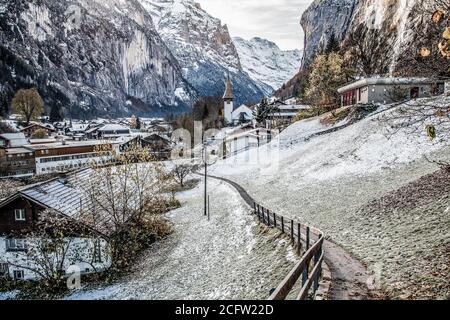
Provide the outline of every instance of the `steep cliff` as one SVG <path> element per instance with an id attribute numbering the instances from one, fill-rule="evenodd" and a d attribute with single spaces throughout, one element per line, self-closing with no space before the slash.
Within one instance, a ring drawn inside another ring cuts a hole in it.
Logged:
<path id="1" fill-rule="evenodd" d="M 430 13 L 437 9 L 438 2 L 431 0 L 345 0 L 341 1 L 331 0 L 315 0 L 303 15 L 301 21 L 302 26 L 305 32 L 305 44 L 304 61 L 307 66 L 318 53 L 322 50 L 329 40 L 332 34 L 341 42 L 344 51 L 350 49 L 349 46 L 354 45 L 360 46 L 366 56 L 371 56 L 373 65 L 366 70 L 378 74 L 394 74 L 398 71 L 409 73 L 414 69 L 414 64 L 420 65 L 413 57 L 422 45 L 430 46 L 435 44 L 423 42 L 428 39 L 428 35 L 421 35 L 422 31 L 429 27 L 430 21 Z M 409 70 L 404 71 L 406 63 Z"/>
<path id="2" fill-rule="evenodd" d="M 197 3 L 192 0 L 138 0 L 152 17 L 157 31 L 177 59 L 182 69 L 185 79 L 203 96 L 222 96 L 225 86 L 224 81 L 226 74 L 230 73 L 234 86 L 234 91 L 237 104 L 248 102 L 255 102 L 261 99 L 264 93 L 258 85 L 249 76 L 243 69 L 237 51 L 229 33 L 227 26 L 222 24 L 220 20 L 211 16 Z"/>
<path id="3" fill-rule="evenodd" d="M 91 117 L 96 115 L 113 116 L 132 113 L 143 114 L 161 114 L 186 110 L 195 93 L 183 79 L 181 68 L 154 28 L 151 17 L 136 0 L 78 0 L 74 1 L 28 0 L 16 0 L 0 4 L 0 97 L 4 109 L 15 90 L 24 87 L 36 86 L 44 98 L 48 109 L 55 105 L 76 117 Z"/>
<path id="4" fill-rule="evenodd" d="M 308 66 L 320 51 L 325 48 L 332 35 L 339 41 L 343 41 L 351 24 L 358 0 L 315 0 L 303 14 L 301 20 L 301 25 L 305 34 L 303 61 L 303 65 Z"/>
<path id="5" fill-rule="evenodd" d="M 245 40 L 236 36 L 233 40 L 239 55 L 243 69 L 249 74 L 252 79 L 259 83 L 261 88 L 268 95 L 272 94 L 274 90 L 281 88 L 285 82 L 292 78 L 300 70 L 301 60 L 301 51 L 297 50 L 282 51 L 276 44 L 270 41 L 256 37 L 249 40 Z"/>

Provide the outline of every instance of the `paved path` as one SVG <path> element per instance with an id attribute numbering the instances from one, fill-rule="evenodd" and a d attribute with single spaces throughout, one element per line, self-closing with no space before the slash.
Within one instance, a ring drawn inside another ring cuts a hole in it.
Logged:
<path id="1" fill-rule="evenodd" d="M 385 296 L 381 291 L 371 288 L 374 280 L 372 275 L 362 263 L 341 247 L 327 240 L 324 243 L 324 258 L 332 274 L 332 283 L 328 298 L 331 300 L 358 300 L 381 299 Z M 234 187 L 238 192 L 246 203 L 252 208 L 256 201 L 250 196 L 246 190 L 234 181 L 224 178 L 210 175 L 209 177 L 226 182 Z"/>

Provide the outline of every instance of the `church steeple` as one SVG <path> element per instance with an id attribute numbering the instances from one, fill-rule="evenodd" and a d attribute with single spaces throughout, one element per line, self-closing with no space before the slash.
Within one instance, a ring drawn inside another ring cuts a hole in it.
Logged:
<path id="1" fill-rule="evenodd" d="M 228 75 L 225 84 L 225 91 L 223 96 L 224 106 L 224 115 L 225 121 L 228 125 L 233 123 L 233 116 L 232 114 L 234 110 L 234 106 L 233 101 L 234 100 L 232 82 L 230 78 L 229 73 Z"/>
<path id="2" fill-rule="evenodd" d="M 234 100 L 233 91 L 232 83 L 230 78 L 229 73 L 226 80 L 225 88 L 225 92 L 223 98 L 225 100 Z"/>

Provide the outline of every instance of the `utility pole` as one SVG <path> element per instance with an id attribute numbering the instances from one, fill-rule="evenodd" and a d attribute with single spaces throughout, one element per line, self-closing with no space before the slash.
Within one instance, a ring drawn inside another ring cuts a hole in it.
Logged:
<path id="1" fill-rule="evenodd" d="M 208 205 L 207 200 L 208 202 L 207 195 L 207 165 L 208 167 L 207 160 L 207 143 L 205 140 L 204 145 L 204 159 L 205 171 L 204 176 L 205 174 L 204 189 L 204 215 L 206 216 L 208 215 L 207 210 Z"/>

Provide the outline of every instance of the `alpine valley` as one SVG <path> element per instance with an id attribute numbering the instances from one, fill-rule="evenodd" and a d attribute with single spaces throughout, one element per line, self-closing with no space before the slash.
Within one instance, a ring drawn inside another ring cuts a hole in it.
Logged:
<path id="1" fill-rule="evenodd" d="M 236 104 L 253 103 L 270 94 L 299 70 L 301 60 L 299 51 L 283 52 L 274 44 L 259 38 L 247 41 L 231 38 L 226 25 L 210 15 L 192 0 L 30 0 L 8 0 L 0 3 L 0 115 L 8 113 L 11 98 L 19 88 L 36 87 L 44 98 L 47 111 L 54 107 L 63 110 L 65 114 L 80 118 L 90 118 L 98 116 L 110 117 L 135 114 L 156 116 L 186 112 L 197 98 L 203 96 L 218 96 L 223 93 L 225 76 L 229 74 L 233 81 Z M 274 70 L 281 70 L 275 77 L 271 76 Z M 255 63 L 263 66 L 255 71 Z"/>

